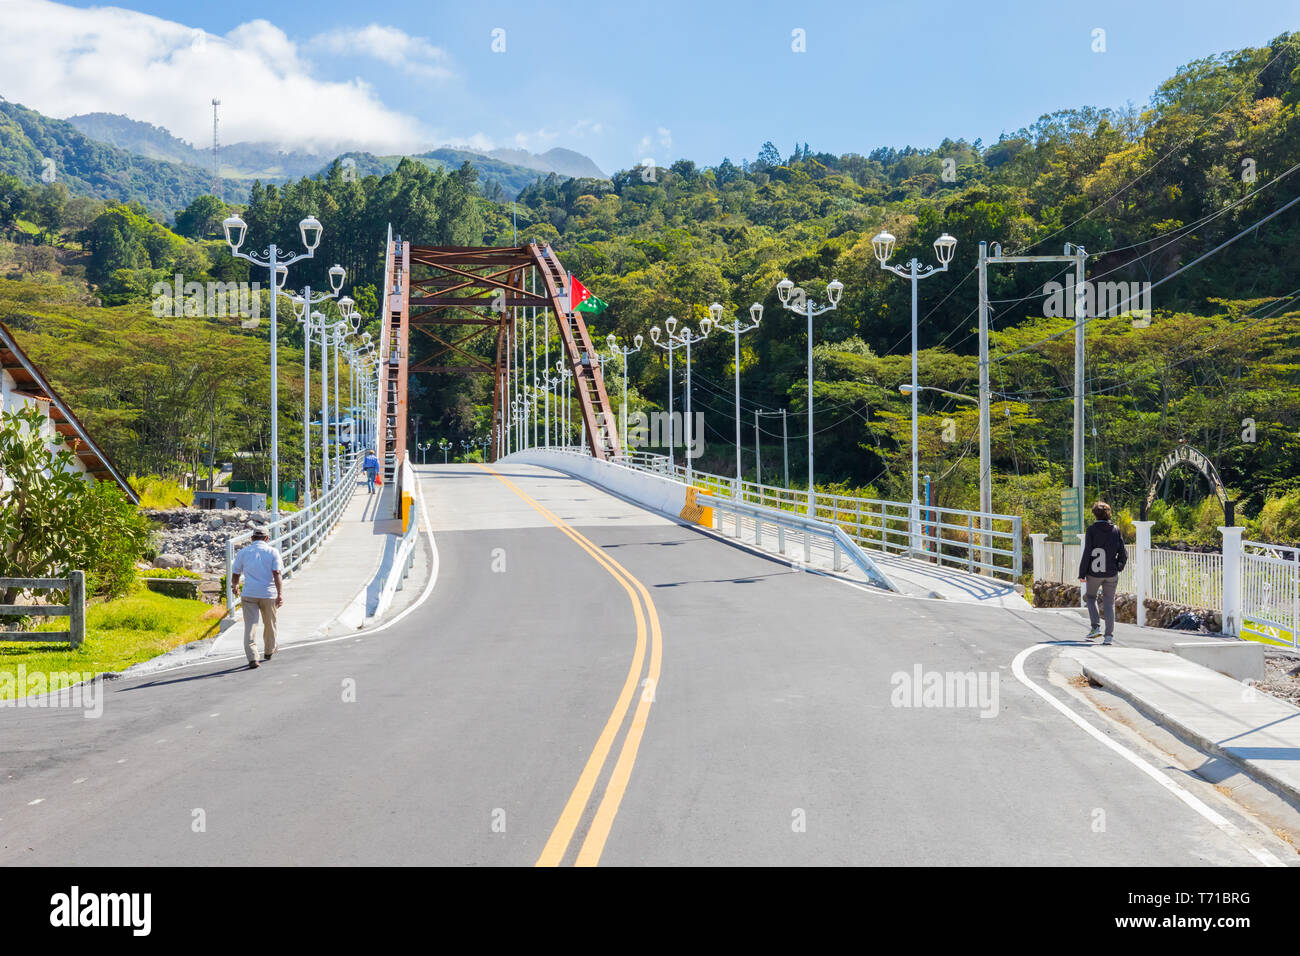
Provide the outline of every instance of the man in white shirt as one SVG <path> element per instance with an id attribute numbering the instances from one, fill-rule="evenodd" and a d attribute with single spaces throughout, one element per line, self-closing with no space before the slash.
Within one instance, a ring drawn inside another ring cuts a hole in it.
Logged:
<path id="1" fill-rule="evenodd" d="M 232 589 L 239 595 L 241 574 L 247 579 L 242 594 L 244 625 L 244 646 L 250 669 L 259 667 L 253 633 L 260 616 L 263 622 L 264 657 L 269 661 L 276 649 L 276 611 L 283 604 L 282 587 L 282 560 L 280 554 L 269 542 L 267 531 L 261 529 L 254 531 L 252 543 L 237 553 L 232 569 Z"/>

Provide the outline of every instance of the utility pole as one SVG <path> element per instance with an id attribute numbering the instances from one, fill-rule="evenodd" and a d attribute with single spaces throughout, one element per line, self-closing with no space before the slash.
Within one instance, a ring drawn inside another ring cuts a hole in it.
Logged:
<path id="1" fill-rule="evenodd" d="M 1082 507 L 1084 480 L 1084 404 L 1086 293 L 1085 271 L 1087 255 L 1083 246 L 1075 246 L 1075 354 L 1073 446 L 1073 485 Z"/>
<path id="2" fill-rule="evenodd" d="M 219 199 L 223 199 L 220 175 L 219 153 L 218 118 L 218 109 L 221 104 L 221 99 L 214 98 L 210 101 L 213 109 L 213 121 L 212 170 L 211 193 Z"/>

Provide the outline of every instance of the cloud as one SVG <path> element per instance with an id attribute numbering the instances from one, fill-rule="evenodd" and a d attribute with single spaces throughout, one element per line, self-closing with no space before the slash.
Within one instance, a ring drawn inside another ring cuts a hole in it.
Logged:
<path id="1" fill-rule="evenodd" d="M 531 132 L 524 131 L 514 134 L 514 145 L 519 148 L 532 151 L 539 149 L 556 140 L 559 134 L 546 128 L 541 128 Z"/>
<path id="2" fill-rule="evenodd" d="M 376 59 L 410 75 L 439 81 L 451 79 L 454 75 L 449 65 L 450 59 L 446 51 L 423 38 L 411 36 L 394 27 L 371 24 L 358 30 L 336 29 L 313 38 L 311 45 L 331 54 L 366 56 Z"/>
<path id="3" fill-rule="evenodd" d="M 668 150 L 672 148 L 672 135 L 669 129 L 659 126 L 655 135 L 648 134 L 642 137 L 637 146 L 636 151 L 637 156 L 645 157 L 656 144 L 663 150 Z"/>
<path id="4" fill-rule="evenodd" d="M 2 0 L 4 27 L 0 32 L 0 91 L 8 99 L 56 117 L 96 111 L 119 113 L 165 127 L 176 135 L 201 145 L 211 136 L 211 98 L 220 98 L 222 141 L 267 141 L 303 149 L 331 149 L 357 145 L 394 151 L 413 151 L 444 138 L 412 117 L 385 107 L 372 87 L 360 79 L 338 82 L 316 78 L 295 41 L 265 19 L 249 21 L 220 36 L 164 19 L 116 7 L 75 8 L 45 0 Z M 427 41 L 409 37 L 401 55 L 411 60 Z"/>

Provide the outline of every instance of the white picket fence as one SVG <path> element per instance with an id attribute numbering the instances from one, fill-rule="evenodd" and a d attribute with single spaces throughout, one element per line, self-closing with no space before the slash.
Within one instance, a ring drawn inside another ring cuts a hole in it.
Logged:
<path id="1" fill-rule="evenodd" d="M 1300 649 L 1300 549 L 1242 540 L 1240 528 L 1223 529 L 1223 553 L 1196 553 L 1150 547 L 1150 522 L 1136 522 L 1138 541 L 1129 547 L 1129 560 L 1118 581 L 1118 592 L 1138 596 L 1138 624 L 1145 623 L 1145 597 L 1191 608 L 1221 611 L 1225 633 Z M 1048 542 L 1043 534 L 1032 534 L 1034 579 L 1066 584 L 1077 584 L 1081 542 Z"/>

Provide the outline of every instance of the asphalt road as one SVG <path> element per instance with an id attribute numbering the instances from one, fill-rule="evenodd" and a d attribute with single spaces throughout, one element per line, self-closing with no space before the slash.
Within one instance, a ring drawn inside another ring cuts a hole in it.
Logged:
<path id="1" fill-rule="evenodd" d="M 540 469 L 501 463 L 492 473 L 477 466 L 429 466 L 421 471 L 441 565 L 429 599 L 394 626 L 373 635 L 287 649 L 255 672 L 236 659 L 107 684 L 103 717 L 88 720 L 74 709 L 0 709 L 0 865 L 31 864 L 725 864 L 1256 865 L 1262 849 L 1282 857 L 1281 843 L 1256 834 L 1219 803 L 1230 825 L 1217 824 L 1092 737 L 1012 675 L 1013 658 L 1039 641 L 1074 639 L 1083 630 L 1077 618 L 895 597 L 800 570 L 634 508 L 586 484 Z M 970 674 L 997 692 L 996 706 L 898 706 L 927 700 L 900 685 L 921 673 Z M 1048 647 L 1028 656 L 1025 676 L 1110 736 L 1106 723 L 1047 680 Z M 1163 771 L 1182 786 L 1201 787 L 1178 772 Z"/>

